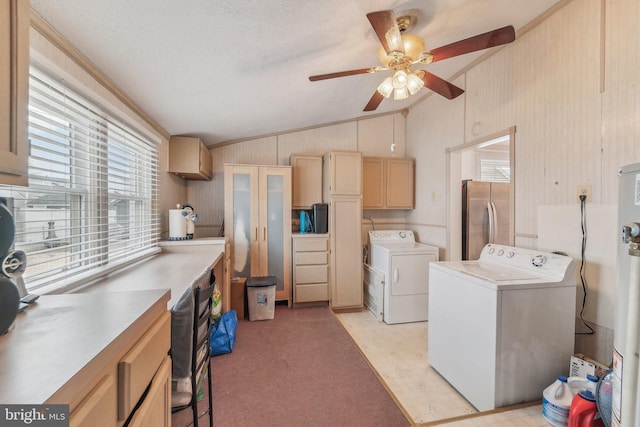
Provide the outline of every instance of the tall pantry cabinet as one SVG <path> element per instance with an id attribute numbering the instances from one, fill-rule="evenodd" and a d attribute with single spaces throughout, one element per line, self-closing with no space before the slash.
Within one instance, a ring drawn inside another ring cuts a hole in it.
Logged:
<path id="1" fill-rule="evenodd" d="M 287 166 L 224 165 L 225 213 L 224 219 L 225 235 L 231 243 L 232 263 L 231 273 L 233 277 L 275 276 L 277 280 L 276 289 L 276 300 L 281 301 L 285 300 L 291 306 L 291 168 Z"/>
<path id="2" fill-rule="evenodd" d="M 324 158 L 325 200 L 329 205 L 330 263 L 330 303 L 332 308 L 342 308 L 361 307 L 363 303 L 362 258 L 362 231 L 361 227 L 362 211 L 362 155 L 358 152 L 343 152 L 333 151 L 325 154 Z"/>

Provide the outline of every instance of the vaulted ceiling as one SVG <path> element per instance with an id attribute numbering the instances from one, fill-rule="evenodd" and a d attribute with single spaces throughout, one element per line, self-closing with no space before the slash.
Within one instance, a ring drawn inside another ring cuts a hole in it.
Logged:
<path id="1" fill-rule="evenodd" d="M 310 82 L 308 76 L 381 65 L 376 54 L 380 43 L 366 16 L 370 11 L 391 10 L 398 16 L 409 10 L 417 21 L 409 33 L 419 35 L 431 49 L 511 24 L 517 32 L 556 4 L 560 0 L 308 0 L 29 0 L 33 9 L 70 42 L 170 134 L 200 136 L 208 145 L 305 128 L 400 110 L 433 93 L 426 88 L 405 100 L 384 99 L 375 111 L 365 113 L 363 109 L 388 71 Z M 423 66 L 428 71 L 444 79 L 450 78 L 487 51 L 479 51 Z"/>

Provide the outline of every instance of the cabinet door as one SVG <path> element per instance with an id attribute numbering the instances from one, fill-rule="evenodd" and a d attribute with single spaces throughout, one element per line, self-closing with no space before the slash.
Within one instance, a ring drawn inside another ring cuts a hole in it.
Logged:
<path id="1" fill-rule="evenodd" d="M 332 195 L 345 195 L 360 196 L 362 191 L 362 156 L 360 152 L 329 152 L 330 170 L 330 186 L 329 190 Z"/>
<path id="2" fill-rule="evenodd" d="M 98 383 L 87 395 L 84 400 L 80 403 L 70 415 L 70 419 L 69 423 L 70 427 L 91 427 L 99 425 L 117 425 L 117 388 L 116 381 L 113 375 L 105 375 Z"/>
<path id="3" fill-rule="evenodd" d="M 201 180 L 210 180 L 212 177 L 212 167 L 211 154 L 200 138 L 179 136 L 171 136 L 169 143 L 169 172 L 173 173 L 186 179 Z"/>
<path id="4" fill-rule="evenodd" d="M 167 355 L 154 377 L 145 398 L 140 406 L 136 411 L 129 424 L 130 427 L 171 427 L 171 360 Z"/>
<path id="5" fill-rule="evenodd" d="M 363 159 L 363 209 L 376 209 L 385 207 L 385 194 L 386 190 L 385 183 L 385 164 L 383 158 L 365 157 Z"/>
<path id="6" fill-rule="evenodd" d="M 199 171 L 206 179 L 211 179 L 213 175 L 212 172 L 212 161 L 211 154 L 207 147 L 200 141 L 199 148 Z"/>
<path id="7" fill-rule="evenodd" d="M 290 289 L 291 277 L 290 261 L 291 257 L 291 169 L 279 167 L 260 167 L 259 186 L 259 269 L 253 276 L 262 276 L 269 275 L 277 277 L 276 294 L 276 300 L 287 300 L 289 304 L 291 300 L 291 293 Z"/>
<path id="8" fill-rule="evenodd" d="M 398 209 L 414 209 L 414 164 L 413 159 L 392 159 L 386 159 L 386 207 Z"/>
<path id="9" fill-rule="evenodd" d="M 0 54 L 2 58 L 0 62 L 0 115 L 0 184 L 17 185 L 27 186 L 28 162 L 28 81 L 29 59 L 29 2 L 25 0 L 0 0 Z"/>
<path id="10" fill-rule="evenodd" d="M 306 209 L 311 208 L 314 203 L 322 203 L 322 156 L 309 156 L 291 155 L 292 179 L 292 209 Z"/>
<path id="11" fill-rule="evenodd" d="M 348 307 L 361 307 L 363 302 L 362 261 L 361 232 L 362 204 L 361 197 L 335 197 L 331 199 L 331 218 L 330 222 L 332 271 L 331 276 L 331 306 L 335 308 Z"/>
<path id="12" fill-rule="evenodd" d="M 232 276 L 248 277 L 259 274 L 259 251 L 258 228 L 259 224 L 258 197 L 258 170 L 255 166 L 232 165 L 225 165 L 225 235 L 230 239 L 232 251 Z"/>

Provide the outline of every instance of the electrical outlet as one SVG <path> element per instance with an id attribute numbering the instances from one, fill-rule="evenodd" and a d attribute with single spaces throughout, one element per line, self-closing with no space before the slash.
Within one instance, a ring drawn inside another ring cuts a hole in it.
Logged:
<path id="1" fill-rule="evenodd" d="M 577 193 L 578 201 L 580 201 L 579 197 L 582 195 L 586 195 L 586 202 L 591 202 L 592 200 L 592 190 L 591 185 L 579 185 L 581 186 L 577 186 Z"/>

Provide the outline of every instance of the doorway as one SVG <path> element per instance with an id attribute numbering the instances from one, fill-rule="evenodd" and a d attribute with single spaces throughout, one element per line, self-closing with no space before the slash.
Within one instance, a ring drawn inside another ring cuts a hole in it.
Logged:
<path id="1" fill-rule="evenodd" d="M 468 179 L 479 180 L 499 180 L 508 175 L 509 195 L 509 245 L 514 245 L 515 222 L 515 126 L 504 131 L 458 146 L 447 149 L 446 155 L 448 164 L 447 191 L 448 204 L 447 215 L 448 220 L 447 229 L 447 247 L 445 259 L 451 261 L 462 260 L 462 181 Z"/>

